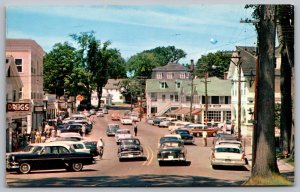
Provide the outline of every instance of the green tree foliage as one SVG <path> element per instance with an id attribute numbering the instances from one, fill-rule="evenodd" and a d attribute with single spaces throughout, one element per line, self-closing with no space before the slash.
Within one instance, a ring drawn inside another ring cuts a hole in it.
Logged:
<path id="1" fill-rule="evenodd" d="M 219 51 L 215 53 L 210 53 L 207 55 L 202 55 L 200 59 L 197 61 L 196 65 L 196 69 L 195 74 L 199 77 L 204 77 L 204 75 L 207 69 L 209 76 L 215 76 L 221 78 L 225 77 L 224 76 L 224 72 L 227 71 L 231 60 L 231 55 L 233 54 L 226 52 Z"/>
<path id="2" fill-rule="evenodd" d="M 64 43 L 58 43 L 53 46 L 53 50 L 46 54 L 46 55 L 44 59 L 44 89 L 48 91 L 47 92 L 61 96 L 66 92 L 70 93 L 74 91 L 75 90 L 71 90 L 72 86 L 70 85 L 69 78 L 75 76 L 73 73 L 74 73 L 75 60 L 76 60 L 75 55 L 75 48 L 71 46 L 66 42 Z"/>
<path id="3" fill-rule="evenodd" d="M 186 54 L 183 50 L 175 48 L 174 46 L 170 46 L 166 47 L 158 47 L 150 50 L 146 50 L 131 57 L 127 62 L 127 68 L 129 72 L 133 74 L 134 77 L 144 77 L 151 78 L 152 69 L 156 67 L 165 65 L 169 63 L 169 62 L 173 62 L 185 57 L 187 55 Z"/>

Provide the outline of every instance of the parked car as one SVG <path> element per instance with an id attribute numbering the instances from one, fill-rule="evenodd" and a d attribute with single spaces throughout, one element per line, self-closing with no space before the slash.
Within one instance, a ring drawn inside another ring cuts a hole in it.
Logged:
<path id="1" fill-rule="evenodd" d="M 186 162 L 187 151 L 182 142 L 177 140 L 169 140 L 171 141 L 166 141 L 162 142 L 159 148 L 157 155 L 157 159 L 160 166 L 164 163 L 169 162 Z"/>
<path id="2" fill-rule="evenodd" d="M 175 118 L 168 117 L 166 118 L 161 121 L 160 122 L 158 125 L 160 127 L 168 127 L 171 123 L 172 122 L 178 120 Z"/>
<path id="3" fill-rule="evenodd" d="M 85 153 L 77 152 L 70 146 L 65 144 L 59 143 L 39 143 L 30 145 L 34 148 L 30 152 L 26 153 L 8 154 L 6 157 L 6 170 L 10 172 L 11 171 L 15 171 L 19 173 L 27 174 L 34 170 L 40 170 L 61 169 L 65 169 L 68 171 L 81 171 L 84 165 L 88 165 L 95 164 L 96 162 L 91 153 Z"/>
<path id="4" fill-rule="evenodd" d="M 120 122 L 124 125 L 132 125 L 133 124 L 133 120 L 128 116 L 123 116 L 120 121 L 122 121 Z"/>
<path id="5" fill-rule="evenodd" d="M 116 113 L 114 113 L 111 115 L 111 119 L 114 121 L 119 121 L 120 119 L 120 114 Z"/>
<path id="6" fill-rule="evenodd" d="M 86 134 L 89 134 L 91 132 L 93 125 L 94 124 L 87 122 L 89 121 L 83 120 L 77 120 L 75 121 L 69 121 L 68 124 L 81 124 L 86 126 Z"/>
<path id="7" fill-rule="evenodd" d="M 215 145 L 212 149 L 210 160 L 212 167 L 212 168 L 216 168 L 216 166 L 245 166 L 246 164 L 246 157 L 244 153 L 244 152 L 240 146 L 241 145 L 233 144 L 226 144 L 222 145 Z"/>
<path id="8" fill-rule="evenodd" d="M 115 134 L 115 140 L 118 145 L 120 141 L 120 139 L 133 138 L 133 136 L 131 134 L 129 129 L 118 129 Z"/>
<path id="9" fill-rule="evenodd" d="M 108 124 L 108 126 L 106 130 L 106 135 L 109 136 L 115 136 L 117 130 L 120 129 L 119 124 Z"/>
<path id="10" fill-rule="evenodd" d="M 215 136 L 219 131 L 220 130 L 216 127 L 210 127 L 210 129 L 207 125 L 203 124 L 189 124 L 183 127 L 186 128 L 190 130 L 190 131 L 194 136 L 199 137 L 203 135 L 201 134 L 205 131 L 207 132 L 207 136 L 210 137 Z"/>
<path id="11" fill-rule="evenodd" d="M 153 119 L 153 125 L 159 125 L 161 121 L 165 120 L 167 117 L 155 117 L 157 118 Z"/>
<path id="12" fill-rule="evenodd" d="M 62 132 L 60 133 L 69 132 L 75 132 L 80 134 L 81 136 L 82 134 L 82 128 L 83 124 L 77 123 L 73 123 L 69 124 L 66 126 L 67 127 L 60 130 Z"/>
<path id="13" fill-rule="evenodd" d="M 172 121 L 169 126 L 168 128 L 170 132 L 171 132 L 180 127 L 183 127 L 187 125 L 192 124 L 192 123 L 184 121 Z"/>
<path id="14" fill-rule="evenodd" d="M 186 129 L 178 128 L 179 129 L 175 129 L 174 133 L 177 134 L 179 134 L 180 135 L 182 140 L 183 140 L 184 144 L 194 144 L 194 137 L 191 133 L 190 135 L 190 131 Z"/>
<path id="15" fill-rule="evenodd" d="M 156 118 L 154 117 L 150 117 L 147 119 L 147 123 L 151 125 L 153 125 L 154 122 L 152 121 Z"/>
<path id="16" fill-rule="evenodd" d="M 222 135 L 218 137 L 218 138 L 213 141 L 215 145 L 217 145 L 221 142 L 232 141 L 239 141 L 241 140 L 237 137 L 239 136 L 234 135 L 222 134 Z"/>
<path id="17" fill-rule="evenodd" d="M 119 140 L 118 155 L 119 161 L 122 161 L 123 159 L 140 158 L 145 158 L 143 154 L 143 148 L 139 139 L 137 138 L 127 138 L 125 139 L 121 139 Z"/>
<path id="18" fill-rule="evenodd" d="M 97 149 L 97 141 L 92 141 L 86 140 L 82 142 L 85 144 L 86 148 L 87 148 L 89 149 L 91 154 L 93 154 L 93 156 L 97 156 L 99 155 L 99 151 Z"/>

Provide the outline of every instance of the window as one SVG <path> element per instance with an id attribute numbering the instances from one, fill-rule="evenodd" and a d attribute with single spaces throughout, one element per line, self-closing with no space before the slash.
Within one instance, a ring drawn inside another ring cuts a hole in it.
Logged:
<path id="1" fill-rule="evenodd" d="M 20 88 L 19 93 L 19 99 L 22 99 L 22 88 Z"/>
<path id="2" fill-rule="evenodd" d="M 186 96 L 186 102 L 190 102 L 191 100 L 191 96 Z"/>
<path id="3" fill-rule="evenodd" d="M 165 101 L 166 96 L 164 95 L 162 95 L 162 101 Z"/>
<path id="4" fill-rule="evenodd" d="M 185 79 L 186 78 L 186 74 L 184 73 L 180 73 L 180 79 Z"/>
<path id="5" fill-rule="evenodd" d="M 167 73 L 167 79 L 173 79 L 173 73 Z"/>
<path id="6" fill-rule="evenodd" d="M 219 97 L 217 96 L 212 96 L 211 99 L 211 103 L 214 104 L 219 104 Z"/>
<path id="7" fill-rule="evenodd" d="M 180 88 L 181 84 L 180 82 L 175 82 L 176 84 L 176 88 Z"/>
<path id="8" fill-rule="evenodd" d="M 178 95 L 175 95 L 175 101 L 178 102 Z"/>
<path id="9" fill-rule="evenodd" d="M 157 94 L 155 93 L 151 93 L 151 100 L 153 101 L 157 101 Z"/>
<path id="10" fill-rule="evenodd" d="M 157 79 L 162 79 L 163 75 L 162 73 L 157 73 L 156 76 Z"/>
<path id="11" fill-rule="evenodd" d="M 15 102 L 17 98 L 16 99 L 17 95 L 17 91 L 15 90 L 13 90 L 13 101 Z"/>
<path id="12" fill-rule="evenodd" d="M 215 123 L 216 122 L 221 122 L 221 111 L 208 111 L 207 114 L 209 122 L 213 119 Z"/>
<path id="13" fill-rule="evenodd" d="M 168 86 L 166 82 L 161 82 L 161 88 L 166 89 L 164 88 L 168 88 Z"/>
<path id="14" fill-rule="evenodd" d="M 65 154 L 69 153 L 68 149 L 64 147 L 60 146 L 59 149 L 60 154 Z"/>
<path id="15" fill-rule="evenodd" d="M 157 107 L 151 107 L 151 113 L 157 113 Z"/>
<path id="16" fill-rule="evenodd" d="M 229 96 L 225 96 L 225 104 L 231 104 L 231 97 Z"/>
<path id="17" fill-rule="evenodd" d="M 174 95 L 170 95 L 170 100 L 173 101 L 174 99 Z"/>
<path id="18" fill-rule="evenodd" d="M 18 72 L 22 72 L 22 59 L 15 59 L 15 63 L 17 67 Z"/>

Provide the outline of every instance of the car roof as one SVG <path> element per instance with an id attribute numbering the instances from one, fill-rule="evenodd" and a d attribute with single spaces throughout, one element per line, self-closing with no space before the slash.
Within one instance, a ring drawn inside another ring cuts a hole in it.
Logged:
<path id="1" fill-rule="evenodd" d="M 55 142 L 50 142 L 46 143 L 34 143 L 29 145 L 34 146 L 43 146 L 41 147 L 48 146 L 63 146 L 68 148 L 68 145 L 63 143 Z"/>
<path id="2" fill-rule="evenodd" d="M 163 136 L 164 137 L 176 137 L 180 138 L 182 137 L 178 134 L 168 134 Z"/>

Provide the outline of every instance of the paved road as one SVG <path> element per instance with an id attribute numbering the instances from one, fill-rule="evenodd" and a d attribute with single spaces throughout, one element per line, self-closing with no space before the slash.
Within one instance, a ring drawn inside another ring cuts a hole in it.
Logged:
<path id="1" fill-rule="evenodd" d="M 120 162 L 117 157 L 117 146 L 113 137 L 107 137 L 105 131 L 108 123 L 112 123 L 109 115 L 114 112 L 124 112 L 121 110 L 110 110 L 109 114 L 102 117 L 95 117 L 96 121 L 91 133 L 88 137 L 92 140 L 98 140 L 99 136 L 103 138 L 105 142 L 105 147 L 103 159 L 101 160 L 97 158 L 97 164 L 84 167 L 83 171 L 79 172 L 67 172 L 64 170 L 42 171 L 37 171 L 27 175 L 22 175 L 14 173 L 7 173 L 6 176 L 8 185 L 14 187 L 26 187 L 33 186 L 46 187 L 50 186 L 55 187 L 72 187 L 76 186 L 87 187 L 95 186 L 112 187 L 126 186 L 139 187 L 154 187 L 159 186 L 172 187 L 178 186 L 182 187 L 203 186 L 240 186 L 243 182 L 249 178 L 251 172 L 247 169 L 236 169 L 230 168 L 215 170 L 212 169 L 209 162 L 209 157 L 212 140 L 208 139 L 209 147 L 204 147 L 202 143 L 202 138 L 195 138 L 195 145 L 186 145 L 188 157 L 188 164 L 178 164 L 166 166 L 159 166 L 156 158 L 157 150 L 157 144 L 160 137 L 168 133 L 168 129 L 150 125 L 144 122 L 138 122 L 138 133 L 137 137 L 141 140 L 147 160 L 139 160 Z M 129 128 L 133 131 L 133 127 L 129 125 L 121 126 L 123 128 Z M 121 123 L 115 121 L 114 123 Z"/>

